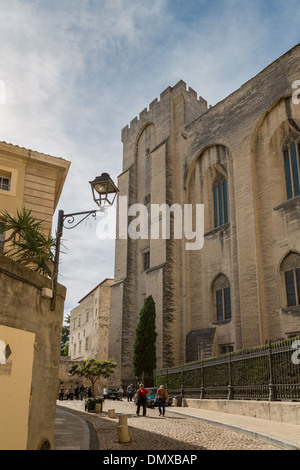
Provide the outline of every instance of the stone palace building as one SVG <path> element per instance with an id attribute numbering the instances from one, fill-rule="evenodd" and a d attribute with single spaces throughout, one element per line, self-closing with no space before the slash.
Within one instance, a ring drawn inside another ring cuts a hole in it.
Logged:
<path id="1" fill-rule="evenodd" d="M 111 307 L 108 357 L 118 363 L 118 369 L 114 374 L 114 382 L 128 384 L 134 379 L 132 365 L 134 337 L 140 311 L 145 297 L 152 294 L 156 305 L 157 368 L 167 367 L 238 349 L 260 345 L 267 341 L 290 337 L 300 332 L 300 90 L 300 45 L 297 45 L 215 106 L 208 108 L 206 101 L 182 81 L 167 89 L 122 130 L 123 154 L 123 170 L 118 179 L 123 212 L 117 216 L 117 222 L 124 213 L 124 196 L 127 196 L 128 226 L 133 219 L 133 213 L 129 208 L 138 202 L 148 208 L 151 229 L 150 211 L 154 204 L 179 205 L 183 208 L 189 204 L 193 206 L 194 226 L 196 222 L 196 205 L 204 205 L 204 232 L 200 249 L 187 249 L 187 237 L 173 236 L 176 214 L 171 212 L 171 237 L 124 237 L 124 227 L 117 223 L 117 234 L 122 230 L 122 238 L 117 236 L 115 252 L 115 276 L 111 291 Z"/>

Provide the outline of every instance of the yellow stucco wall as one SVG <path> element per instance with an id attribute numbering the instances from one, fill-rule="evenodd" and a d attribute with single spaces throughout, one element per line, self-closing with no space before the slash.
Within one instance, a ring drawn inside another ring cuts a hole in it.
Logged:
<path id="1" fill-rule="evenodd" d="M 28 421 L 30 402 L 32 373 L 34 350 L 35 334 L 31 332 L 21 330 L 0 325 L 0 414 L 1 418 L 0 435 L 0 450 L 26 450 L 28 433 Z M 6 349 L 9 353 L 4 353 Z"/>

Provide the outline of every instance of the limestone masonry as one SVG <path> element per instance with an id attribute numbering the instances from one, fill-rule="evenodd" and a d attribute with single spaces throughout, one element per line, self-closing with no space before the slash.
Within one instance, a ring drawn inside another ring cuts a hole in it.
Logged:
<path id="1" fill-rule="evenodd" d="M 300 45 L 297 45 L 225 99 L 208 109 L 207 102 L 182 81 L 166 90 L 146 108 L 122 130 L 123 154 L 123 170 L 118 180 L 120 195 L 128 197 L 128 204 L 141 203 L 150 208 L 150 204 L 204 204 L 204 244 L 202 250 L 186 251 L 184 239 L 117 239 L 115 254 L 115 277 L 112 285 L 108 356 L 119 365 L 114 375 L 114 383 L 129 383 L 134 379 L 132 367 L 133 345 L 139 313 L 145 297 L 152 294 L 156 305 L 157 356 L 159 369 L 242 348 L 254 346 L 300 333 L 300 139 L 300 105 L 292 99 L 292 84 L 300 78 Z"/>

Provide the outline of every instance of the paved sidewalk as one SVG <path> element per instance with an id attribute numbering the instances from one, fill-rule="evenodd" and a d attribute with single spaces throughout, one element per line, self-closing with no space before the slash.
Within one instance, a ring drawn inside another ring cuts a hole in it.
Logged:
<path id="1" fill-rule="evenodd" d="M 57 407 L 56 411 L 55 430 L 55 436 L 54 440 L 55 446 L 55 450 L 90 450 L 90 432 L 89 427 L 85 420 L 79 416 L 74 414 L 69 410 L 62 409 L 62 407 Z"/>
<path id="2" fill-rule="evenodd" d="M 300 450 L 300 426 L 255 418 L 197 409 L 188 407 L 177 407 L 173 406 L 167 409 L 167 418 L 159 418 L 159 421 L 174 417 L 200 420 L 203 426 L 213 426 L 216 433 L 223 432 L 229 435 L 230 431 L 240 434 L 242 440 L 246 436 L 258 442 L 278 448 L 288 450 Z M 115 408 L 116 412 L 120 414 L 128 413 L 130 420 L 130 426 L 134 425 L 133 418 L 135 414 L 135 407 L 133 403 L 109 401 L 107 400 L 104 407 L 104 413 L 97 415 L 89 413 L 83 414 L 83 403 L 79 401 L 61 402 L 57 401 L 57 413 L 55 429 L 55 445 L 57 450 L 86 450 L 91 449 L 92 438 L 95 431 L 91 424 L 99 422 L 99 418 L 103 417 L 102 421 L 109 421 L 105 414 L 105 409 Z M 148 410 L 148 414 L 147 418 L 140 417 L 137 421 L 156 417 L 158 410 Z M 157 426 L 157 420 L 153 420 L 153 426 Z M 94 449 L 99 447 L 94 443 Z"/>
<path id="3" fill-rule="evenodd" d="M 250 417 L 225 413 L 202 410 L 186 407 L 177 408 L 171 411 L 182 414 L 182 415 L 189 416 L 206 421 L 212 424 L 223 426 L 236 432 L 241 432 L 250 436 L 286 450 L 300 450 L 300 426 L 296 425 Z"/>

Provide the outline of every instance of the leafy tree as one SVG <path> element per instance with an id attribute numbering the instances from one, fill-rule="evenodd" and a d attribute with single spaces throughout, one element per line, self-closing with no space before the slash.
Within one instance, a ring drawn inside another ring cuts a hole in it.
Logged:
<path id="1" fill-rule="evenodd" d="M 156 340 L 157 334 L 155 330 L 155 321 L 156 315 L 155 304 L 152 295 L 150 295 L 144 300 L 144 304 L 140 312 L 139 321 L 136 330 L 133 355 L 133 364 L 135 376 L 139 377 L 144 373 L 151 375 L 156 367 Z"/>
<path id="2" fill-rule="evenodd" d="M 67 323 L 66 324 L 62 326 L 61 348 L 61 356 L 67 356 L 68 354 L 69 339 L 70 325 L 70 315 L 68 315 L 65 321 Z"/>
<path id="3" fill-rule="evenodd" d="M 56 242 L 54 238 L 45 235 L 41 222 L 31 215 L 31 211 L 24 208 L 21 212 L 17 211 L 17 217 L 12 217 L 7 211 L 3 211 L 0 215 L 0 233 L 4 233 L 11 232 L 7 239 L 4 240 L 3 254 L 23 265 L 27 266 L 35 270 L 51 276 L 51 267 L 53 260 L 53 254 L 51 250 L 55 247 Z"/>
<path id="4" fill-rule="evenodd" d="M 77 364 L 73 365 L 71 369 L 69 370 L 69 374 L 73 375 L 77 375 L 80 377 L 84 377 L 90 380 L 92 389 L 92 394 L 94 397 L 95 391 L 95 385 L 96 381 L 100 379 L 100 377 L 108 378 L 114 371 L 114 370 L 117 365 L 114 361 L 108 360 L 99 361 L 93 358 L 84 361 L 82 365 Z"/>

